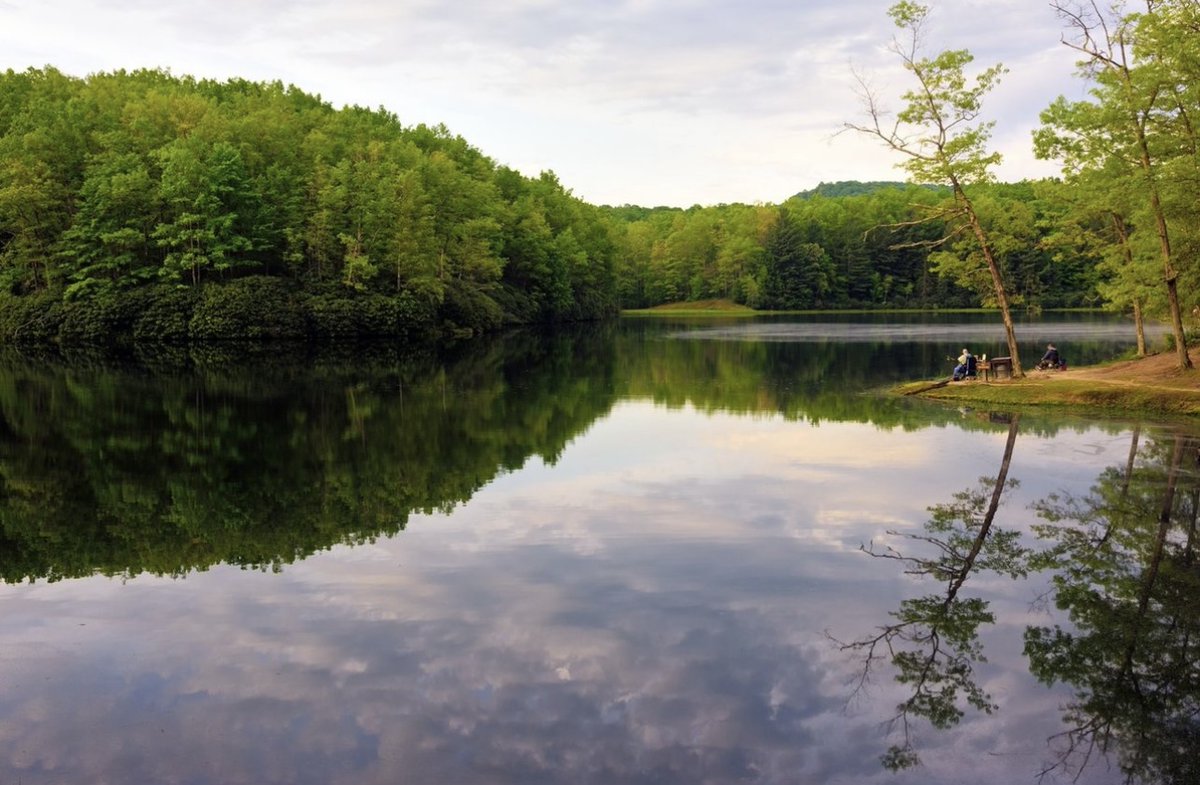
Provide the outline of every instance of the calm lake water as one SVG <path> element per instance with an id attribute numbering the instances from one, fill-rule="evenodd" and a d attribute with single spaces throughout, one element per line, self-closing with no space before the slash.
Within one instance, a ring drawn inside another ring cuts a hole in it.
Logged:
<path id="1" fill-rule="evenodd" d="M 7 783 L 899 783 L 1124 782 L 1126 770 L 1146 782 L 1200 782 L 1195 752 L 1200 735 L 1200 567 L 1195 558 L 1200 446 L 1195 429 L 1175 422 L 1109 421 L 940 407 L 872 392 L 894 380 L 947 375 L 960 348 L 1001 355 L 1002 332 L 994 319 L 848 316 L 840 319 L 703 322 L 636 320 L 549 335 L 517 334 L 438 357 L 367 348 L 315 354 L 276 347 L 236 361 L 234 351 L 73 357 L 66 363 L 11 357 L 0 366 L 0 780 Z M 1053 339 L 1072 365 L 1113 356 L 1133 344 L 1131 325 L 1105 316 L 1055 316 L 1018 325 L 1027 364 Z"/>

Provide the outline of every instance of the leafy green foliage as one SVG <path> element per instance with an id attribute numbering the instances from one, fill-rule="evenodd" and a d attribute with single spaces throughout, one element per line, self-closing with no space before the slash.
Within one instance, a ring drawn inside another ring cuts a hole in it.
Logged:
<path id="1" fill-rule="evenodd" d="M 983 97 L 994 88 L 1005 69 L 998 64 L 970 76 L 967 71 L 974 58 L 967 50 L 944 50 L 930 58 L 924 54 L 924 29 L 930 11 L 927 6 L 908 0 L 900 0 L 887 11 L 903 37 L 894 39 L 891 48 L 911 75 L 914 86 L 902 94 L 903 106 L 893 117 L 862 78 L 858 81 L 868 117 L 865 125 L 847 123 L 845 127 L 874 137 L 903 158 L 900 166 L 907 170 L 914 182 L 941 185 L 949 189 L 950 199 L 921 220 L 946 222 L 947 233 L 933 244 L 939 246 L 961 234 L 971 237 L 967 250 L 981 259 L 982 265 L 969 264 L 965 271 L 946 264 L 942 269 L 957 273 L 958 283 L 974 284 L 977 292 L 992 302 L 999 311 L 1005 328 L 1007 348 L 1015 378 L 1023 374 L 1009 302 L 1008 285 L 996 257 L 993 239 L 967 189 L 994 181 L 991 169 L 1001 161 L 999 153 L 987 151 L 992 123 L 980 120 Z M 978 284 L 969 273 L 976 265 L 987 271 Z"/>
<path id="2" fill-rule="evenodd" d="M 929 244 L 948 229 L 930 216 L 949 192 L 940 186 L 858 182 L 823 185 L 778 206 L 731 204 L 691 208 L 595 207 L 575 198 L 550 171 L 531 178 L 497 164 L 443 127 L 404 126 L 390 112 L 353 107 L 336 110 L 318 98 L 278 83 L 198 80 L 151 70 L 94 74 L 80 80 L 50 68 L 0 73 L 0 289 L 22 297 L 48 291 L 53 297 L 33 300 L 47 310 L 59 302 L 92 300 L 101 306 L 155 286 L 220 287 L 252 274 L 294 283 L 300 303 L 313 296 L 318 336 L 427 333 L 440 328 L 476 332 L 501 324 L 588 320 L 609 317 L 620 307 L 643 307 L 691 299 L 727 299 L 754 307 L 959 307 L 983 303 L 972 275 L 962 275 L 951 265 L 931 265 Z M 1100 283 L 1088 257 L 1042 247 L 1060 209 L 1024 185 L 979 185 L 994 230 L 1009 229 L 1001 263 L 1024 306 L 1048 308 L 1097 302 Z M 60 337 L 57 325 L 25 330 L 25 334 L 93 341 L 102 329 L 138 329 L 127 320 L 83 319 L 87 306 Z M 366 316 L 337 302 L 342 295 L 357 298 L 398 297 L 406 305 L 395 319 L 369 304 Z M 159 333 L 179 341 L 190 309 Z M 975 263 L 969 252 L 955 252 L 961 266 Z M 189 341 L 210 333 L 199 322 Z M 153 338 L 155 329 L 142 329 L 137 339 Z M 294 323 L 274 331 L 293 335 Z M 156 313 L 167 306 L 154 294 Z"/>
<path id="3" fill-rule="evenodd" d="M 1193 300 L 1200 274 L 1196 259 L 1198 216 L 1193 189 L 1200 167 L 1194 118 L 1200 107 L 1200 96 L 1195 87 L 1200 71 L 1194 43 L 1200 14 L 1194 2 L 1170 0 L 1146 4 L 1144 13 L 1128 12 L 1122 2 L 1102 10 L 1099 4 L 1051 3 L 1073 32 L 1063 40 L 1082 56 L 1080 72 L 1089 82 L 1089 99 L 1078 101 L 1057 100 L 1042 113 L 1043 126 L 1035 136 L 1035 148 L 1040 157 L 1061 159 L 1066 177 L 1082 186 L 1077 201 L 1081 207 L 1113 217 L 1115 230 L 1109 243 L 1118 247 L 1113 255 L 1120 260 L 1107 293 L 1119 304 L 1131 306 L 1140 320 L 1143 308 L 1170 321 L 1179 369 L 1191 368 L 1182 305 Z M 1157 264 L 1160 293 L 1152 298 L 1147 292 L 1151 264 Z"/>
<path id="4" fill-rule="evenodd" d="M 253 276 L 236 280 L 223 285 L 202 287 L 190 320 L 188 333 L 191 338 L 203 341 L 251 340 L 306 337 L 308 331 L 294 286 L 280 279 L 264 276 Z"/>
<path id="5" fill-rule="evenodd" d="M 446 324 L 476 332 L 504 323 L 602 318 L 616 311 L 612 233 L 599 212 L 571 196 L 550 172 L 530 179 L 497 165 L 442 127 L 404 127 L 390 113 L 353 107 L 338 111 L 316 98 L 277 83 L 199 81 L 155 71 L 100 73 L 78 80 L 49 68 L 0 73 L 0 289 L 34 302 L 44 311 L 67 301 L 67 329 L 33 328 L 32 311 L 18 314 L 24 333 L 75 342 L 155 335 L 129 318 L 109 318 L 117 301 L 142 302 L 134 292 L 160 284 L 204 289 L 193 313 L 183 313 L 162 335 L 183 336 L 178 321 L 190 321 L 188 340 L 307 333 L 296 320 L 306 295 L 318 297 L 319 336 L 420 334 Z M 282 281 L 283 289 L 264 288 L 264 313 L 253 319 L 245 291 L 216 293 L 250 275 Z M 324 300 L 331 287 L 363 299 L 364 314 Z M 155 294 L 149 297 L 159 312 L 167 301 Z M 298 295 L 291 303 L 277 296 L 284 289 Z M 447 291 L 454 300 L 441 314 Z"/>
<path id="6" fill-rule="evenodd" d="M 221 563 L 272 570 L 338 543 L 356 543 L 402 531 L 411 512 L 451 509 L 501 473 L 519 468 L 533 454 L 549 462 L 614 403 L 607 338 L 593 330 L 536 341 L 527 338 L 469 347 L 448 362 L 406 348 L 357 346 L 352 356 L 301 368 L 280 344 L 258 355 L 239 346 L 237 366 L 216 359 L 217 352 L 195 353 L 186 374 L 178 366 L 159 376 L 108 369 L 101 363 L 78 367 L 10 360 L 0 367 L 0 418 L 0 581 L 11 582 L 144 573 L 180 575 Z"/>

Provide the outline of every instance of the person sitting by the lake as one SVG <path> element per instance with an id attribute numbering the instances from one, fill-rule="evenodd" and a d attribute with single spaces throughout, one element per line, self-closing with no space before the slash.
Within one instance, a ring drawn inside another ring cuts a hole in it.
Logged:
<path id="1" fill-rule="evenodd" d="M 976 375 L 976 361 L 974 356 L 964 347 L 955 367 L 953 371 L 953 381 L 959 381 Z"/>
<path id="2" fill-rule="evenodd" d="M 1062 360 L 1059 352 L 1053 343 L 1048 344 L 1046 352 L 1036 366 L 1037 370 L 1058 369 L 1065 368 L 1065 362 Z"/>

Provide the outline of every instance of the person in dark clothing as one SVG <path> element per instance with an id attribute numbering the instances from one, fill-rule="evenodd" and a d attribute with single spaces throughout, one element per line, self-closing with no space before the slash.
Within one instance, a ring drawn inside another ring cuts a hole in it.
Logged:
<path id="1" fill-rule="evenodd" d="M 1049 343 L 1045 353 L 1035 368 L 1039 370 L 1058 369 L 1065 367 L 1065 362 L 1062 361 L 1060 354 L 1054 344 Z"/>

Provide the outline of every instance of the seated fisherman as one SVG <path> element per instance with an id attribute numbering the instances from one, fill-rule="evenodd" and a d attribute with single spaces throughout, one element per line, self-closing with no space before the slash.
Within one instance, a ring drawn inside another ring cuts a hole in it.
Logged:
<path id="1" fill-rule="evenodd" d="M 1048 344 L 1046 352 L 1036 366 L 1037 370 L 1059 369 L 1065 366 L 1065 362 L 1063 362 L 1057 349 L 1053 343 Z"/>
<path id="2" fill-rule="evenodd" d="M 976 374 L 976 363 L 974 357 L 967 348 L 963 348 L 961 354 L 958 359 L 952 375 L 953 381 L 959 381 L 963 379 Z"/>

